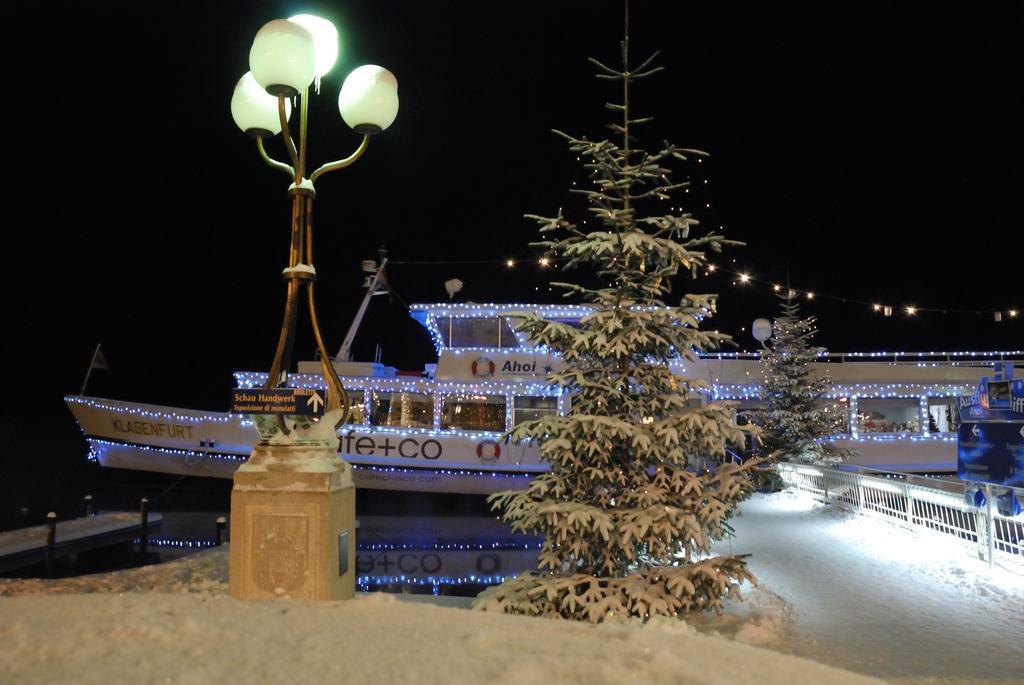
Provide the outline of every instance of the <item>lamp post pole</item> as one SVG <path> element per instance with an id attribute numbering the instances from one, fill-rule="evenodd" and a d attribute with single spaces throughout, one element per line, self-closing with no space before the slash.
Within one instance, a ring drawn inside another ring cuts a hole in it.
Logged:
<path id="1" fill-rule="evenodd" d="M 337 428 L 347 419 L 349 401 L 323 340 L 316 312 L 313 225 L 314 182 L 324 174 L 350 166 L 365 153 L 371 136 L 388 128 L 398 113 L 397 81 L 388 70 L 370 64 L 356 68 L 345 80 L 338 99 L 341 116 L 363 139 L 349 156 L 309 171 L 307 148 L 310 87 L 328 72 L 337 59 L 337 30 L 324 19 L 304 15 L 270 22 L 258 31 L 249 55 L 250 71 L 237 82 L 231 104 L 232 116 L 240 128 L 255 139 L 260 159 L 292 180 L 288 190 L 292 205 L 288 262 L 281 274 L 288 287 L 282 323 L 262 400 L 238 399 L 238 411 L 252 414 L 262 439 L 233 477 L 229 584 L 231 595 L 243 598 L 286 596 L 310 599 L 343 599 L 353 596 L 354 570 L 347 561 L 354 558 L 354 487 L 349 466 L 338 457 Z M 287 383 L 303 289 L 327 393 L 324 419 L 305 421 L 297 401 L 299 389 L 283 396 L 294 404 L 268 405 L 281 395 L 271 394 Z M 289 164 L 269 156 L 265 141 L 280 132 Z M 294 132 L 289 120 L 297 97 L 299 116 Z"/>
<path id="2" fill-rule="evenodd" d="M 319 351 L 323 377 L 327 388 L 327 410 L 342 408 L 339 424 L 345 421 L 349 408 L 348 397 L 332 363 L 322 338 L 315 305 L 314 286 L 316 275 L 313 258 L 313 201 L 315 194 L 313 183 L 318 175 L 349 166 L 361 156 L 368 146 L 370 134 L 364 132 L 361 144 L 350 156 L 319 169 L 309 179 L 305 178 L 308 111 L 308 88 L 300 100 L 300 148 L 296 150 L 290 134 L 286 112 L 286 99 L 284 93 L 277 96 L 282 135 L 294 166 L 289 166 L 271 159 L 266 152 L 261 135 L 256 139 L 261 157 L 271 166 L 287 172 L 293 177 L 293 183 L 288 192 L 292 198 L 291 233 L 288 266 L 282 273 L 287 285 L 287 296 L 281 330 L 266 385 L 269 389 L 285 383 L 291 362 L 301 288 L 306 288 L 309 317 L 316 344 Z"/>
<path id="3" fill-rule="evenodd" d="M 287 284 L 287 296 L 281 329 L 265 388 L 285 385 L 291 364 L 301 291 L 305 288 L 311 327 L 320 355 L 323 378 L 328 391 L 327 410 L 341 409 L 338 426 L 348 414 L 348 399 L 322 338 L 315 305 L 314 287 L 316 272 L 313 263 L 313 200 L 315 196 L 314 183 L 324 174 L 348 167 L 361 157 L 367 148 L 371 136 L 384 130 L 393 122 L 398 110 L 397 81 L 389 71 L 373 64 L 356 68 L 346 79 L 339 94 L 339 107 L 342 117 L 363 139 L 349 157 L 324 164 L 309 173 L 307 150 L 310 85 L 315 81 L 318 92 L 321 78 L 330 70 L 337 58 L 337 30 L 326 20 L 306 14 L 287 19 L 271 21 L 258 31 L 250 53 L 250 71 L 237 83 L 232 100 L 232 113 L 238 126 L 255 139 L 259 155 L 267 165 L 288 175 L 292 182 L 288 192 L 292 199 L 291 230 L 288 265 L 281 273 Z M 267 152 L 265 140 L 280 133 L 290 164 L 273 159 Z M 291 100 L 298 97 L 299 113 L 297 144 L 290 125 Z M 279 420 L 282 432 L 289 432 L 284 420 Z"/>

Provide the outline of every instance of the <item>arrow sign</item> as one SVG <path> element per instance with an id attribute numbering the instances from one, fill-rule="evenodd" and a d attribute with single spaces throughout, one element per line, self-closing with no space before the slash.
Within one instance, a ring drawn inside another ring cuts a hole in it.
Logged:
<path id="1" fill-rule="evenodd" d="M 1019 432 L 1019 433 L 1023 438 L 1024 436 L 1024 427 L 1023 425 Z"/>
<path id="2" fill-rule="evenodd" d="M 977 424 L 974 424 L 972 427 L 971 432 L 974 437 L 978 437 L 980 436 L 980 432 L 979 428 Z"/>
<path id="3" fill-rule="evenodd" d="M 314 392 L 308 399 L 306 405 L 311 406 L 314 414 L 319 414 L 323 404 L 323 401 L 318 392 Z"/>
<path id="4" fill-rule="evenodd" d="M 324 400 L 317 388 L 302 388 L 240 389 L 236 388 L 232 392 L 231 412 L 241 414 L 292 415 L 319 416 L 323 414 Z"/>

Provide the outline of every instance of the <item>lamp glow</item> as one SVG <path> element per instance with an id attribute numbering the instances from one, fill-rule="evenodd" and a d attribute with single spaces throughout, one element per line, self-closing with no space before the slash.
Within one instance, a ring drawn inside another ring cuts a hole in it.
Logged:
<path id="1" fill-rule="evenodd" d="M 385 68 L 375 65 L 364 65 L 355 69 L 345 80 L 339 94 L 338 104 L 343 120 L 358 133 L 371 134 L 381 132 L 390 126 L 396 118 L 399 105 L 397 90 L 397 80 L 393 74 Z"/>
<path id="2" fill-rule="evenodd" d="M 307 14 L 301 14 L 290 17 L 288 21 L 301 25 L 312 34 L 314 43 L 315 67 L 315 76 L 317 80 L 327 74 L 336 63 L 339 55 L 339 33 L 331 21 L 316 16 Z"/>
<path id="3" fill-rule="evenodd" d="M 250 51 L 249 60 L 250 68 L 256 81 L 274 96 L 281 94 L 290 97 L 303 92 L 313 81 L 315 74 L 315 59 L 314 38 L 311 32 L 300 24 L 282 19 L 267 22 L 257 33 Z"/>
<path id="4" fill-rule="evenodd" d="M 232 118 L 241 130 L 253 136 L 271 137 L 281 131 L 277 98 L 269 94 L 256 80 L 251 71 L 243 75 L 236 84 L 231 100 L 231 110 Z M 290 101 L 285 101 L 286 118 L 290 118 L 291 108 Z"/>

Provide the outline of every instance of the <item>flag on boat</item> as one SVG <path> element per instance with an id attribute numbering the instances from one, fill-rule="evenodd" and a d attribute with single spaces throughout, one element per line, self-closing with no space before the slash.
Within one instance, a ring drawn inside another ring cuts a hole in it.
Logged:
<path id="1" fill-rule="evenodd" d="M 79 394 L 84 395 L 89 380 L 94 369 L 101 369 L 110 373 L 111 369 L 101 349 L 101 343 L 98 343 L 93 353 L 91 361 L 84 378 Z"/>

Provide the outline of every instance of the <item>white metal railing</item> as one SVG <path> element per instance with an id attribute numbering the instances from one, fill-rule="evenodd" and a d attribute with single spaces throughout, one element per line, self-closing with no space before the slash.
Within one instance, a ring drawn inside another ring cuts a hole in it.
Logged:
<path id="1" fill-rule="evenodd" d="M 947 536 L 963 545 L 991 564 L 997 560 L 1024 567 L 1024 515 L 1013 517 L 1000 514 L 993 504 L 996 486 L 986 488 L 986 506 L 978 507 L 968 503 L 965 497 L 966 488 L 973 485 L 962 481 L 920 477 L 909 474 L 873 475 L 827 467 L 782 463 L 777 467 L 783 481 L 792 487 L 820 496 L 829 502 L 849 510 L 881 517 L 910 528 L 927 530 Z M 1024 490 L 1011 488 L 1016 496 L 1024 495 Z"/>

